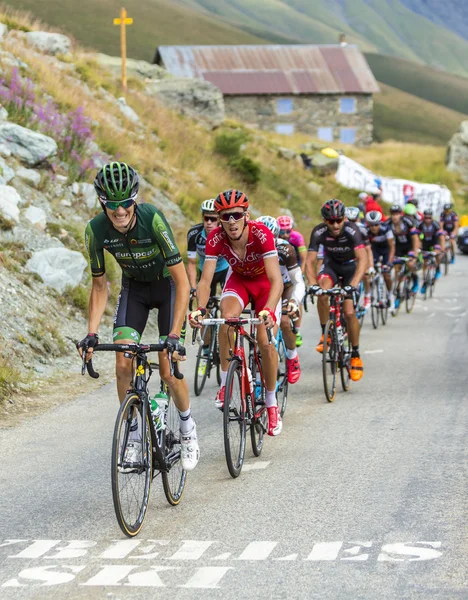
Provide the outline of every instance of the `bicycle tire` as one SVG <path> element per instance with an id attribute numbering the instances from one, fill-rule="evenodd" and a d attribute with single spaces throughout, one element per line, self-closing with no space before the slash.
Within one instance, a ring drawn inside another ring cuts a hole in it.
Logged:
<path id="1" fill-rule="evenodd" d="M 444 275 L 448 275 L 449 271 L 449 265 L 452 257 L 451 256 L 451 247 L 450 249 L 445 251 L 444 254 L 443 260 L 444 264 Z"/>
<path id="2" fill-rule="evenodd" d="M 381 317 L 382 325 L 384 325 L 385 326 L 388 320 L 388 311 L 389 307 L 388 292 L 385 281 L 384 280 L 383 286 L 383 290 L 384 294 L 382 300 L 381 313 Z"/>
<path id="3" fill-rule="evenodd" d="M 430 298 L 432 298 L 434 293 L 436 278 L 435 280 L 436 272 L 436 268 L 434 267 L 432 267 L 430 275 L 430 285 L 429 294 Z"/>
<path id="4" fill-rule="evenodd" d="M 233 359 L 230 364 L 226 378 L 224 408 L 223 409 L 223 431 L 225 454 L 227 466 L 230 474 L 233 478 L 237 478 L 241 473 L 245 455 L 246 435 L 245 401 L 242 395 L 242 365 L 239 359 Z M 238 398 L 233 400 L 234 385 L 237 389 Z M 235 434 L 237 428 L 238 429 L 239 439 L 237 443 L 235 439 Z M 231 423 L 238 423 L 238 426 L 231 427 Z M 233 443 L 233 448 L 231 448 L 231 440 Z"/>
<path id="5" fill-rule="evenodd" d="M 409 315 L 412 311 L 414 306 L 416 295 L 416 294 L 411 291 L 410 283 L 408 278 L 406 278 L 404 283 L 404 287 L 405 307 L 406 311 Z"/>
<path id="6" fill-rule="evenodd" d="M 215 336 L 214 334 L 215 341 L 213 351 L 213 362 L 216 368 L 216 377 L 218 386 L 222 385 L 221 384 L 221 359 L 219 349 L 218 334 L 218 330 L 219 329 L 215 328 Z"/>
<path id="7" fill-rule="evenodd" d="M 258 419 L 254 417 L 251 421 L 250 426 L 250 433 L 252 450 L 255 457 L 260 457 L 264 443 L 264 435 L 268 427 L 268 414 L 265 405 L 265 387 L 262 385 L 260 389 L 261 390 L 259 398 L 255 397 L 253 405 L 256 413 L 259 409 L 259 404 L 262 411 Z M 253 381 L 255 381 L 255 368 L 253 374 Z M 256 389 L 254 393 L 256 397 Z"/>
<path id="8" fill-rule="evenodd" d="M 322 370 L 325 396 L 326 396 L 328 402 L 333 402 L 336 395 L 336 376 L 338 368 L 338 343 L 336 329 L 334 321 L 329 320 L 326 325 L 324 335 L 324 347 L 322 355 Z M 330 337 L 330 343 L 327 349 L 327 342 Z M 330 377 L 330 381 L 328 381 L 328 377 Z"/>
<path id="9" fill-rule="evenodd" d="M 111 476 L 113 503 L 117 520 L 122 531 L 127 537 L 134 537 L 141 531 L 146 515 L 150 494 L 152 478 L 152 451 L 151 432 L 149 420 L 149 409 L 146 416 L 146 428 L 141 426 L 141 401 L 137 393 L 131 393 L 126 396 L 119 409 L 114 429 L 111 463 Z M 139 422 L 142 430 L 142 441 L 146 437 L 146 442 L 147 457 L 141 457 L 147 460 L 147 467 L 139 467 L 132 471 L 123 473 L 120 461 L 122 444 L 127 444 L 130 425 L 135 409 L 140 416 Z M 134 478 L 144 474 L 144 479 L 139 481 L 143 484 L 140 500 L 135 493 L 128 494 L 129 486 Z M 124 505 L 128 502 L 135 501 L 135 507 L 130 510 L 133 516 L 125 514 L 128 512 Z M 119 483 L 121 479 L 124 484 L 121 492 Z M 121 441 L 122 427 L 124 436 Z"/>
<path id="10" fill-rule="evenodd" d="M 400 291 L 401 287 L 401 283 L 400 282 L 400 286 L 395 286 L 394 291 L 394 296 L 395 300 L 394 307 L 392 310 L 392 317 L 396 318 L 398 316 L 402 302 L 402 297 Z"/>
<path id="11" fill-rule="evenodd" d="M 286 361 L 286 355 L 283 337 L 281 335 L 278 345 L 278 364 L 277 387 L 277 396 L 281 398 L 281 403 L 278 397 L 278 408 L 279 408 L 281 417 L 283 417 L 286 409 L 288 393 L 288 385 Z"/>
<path id="12" fill-rule="evenodd" d="M 380 313 L 378 305 L 379 301 L 379 292 L 378 288 L 377 279 L 374 279 L 372 283 L 371 292 L 371 314 L 373 329 L 377 329 L 379 325 L 379 319 Z"/>
<path id="13" fill-rule="evenodd" d="M 181 466 L 180 457 L 180 442 L 179 419 L 179 413 L 167 389 L 168 399 L 168 404 L 166 414 L 166 427 L 161 433 L 161 444 L 166 460 L 171 463 L 171 467 L 168 472 L 164 471 L 161 473 L 164 492 L 167 500 L 170 505 L 175 506 L 179 504 L 182 498 L 185 488 L 187 473 Z"/>
<path id="14" fill-rule="evenodd" d="M 212 364 L 210 359 L 203 357 L 203 349 L 205 337 L 209 328 L 205 327 L 202 332 L 201 339 L 197 353 L 197 356 L 195 365 L 194 392 L 196 396 L 200 396 L 202 392 L 211 369 Z M 202 361 L 205 361 L 203 365 Z"/>
<path id="15" fill-rule="evenodd" d="M 349 338 L 346 327 L 346 324 L 343 324 L 344 342 L 340 350 L 340 375 L 343 392 L 348 392 L 350 385 L 350 370 L 351 350 L 351 346 Z"/>

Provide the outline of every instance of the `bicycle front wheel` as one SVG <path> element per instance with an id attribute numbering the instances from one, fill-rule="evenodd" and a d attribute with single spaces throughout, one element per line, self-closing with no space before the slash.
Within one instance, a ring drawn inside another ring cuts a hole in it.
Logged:
<path id="1" fill-rule="evenodd" d="M 286 409 L 288 394 L 288 381 L 287 377 L 286 354 L 286 350 L 282 336 L 281 337 L 278 344 L 278 364 L 277 387 L 278 407 L 282 418 Z"/>
<path id="2" fill-rule="evenodd" d="M 388 318 L 389 300 L 388 291 L 384 282 L 383 289 L 383 295 L 381 300 L 382 302 L 381 309 L 381 320 L 383 325 L 386 325 Z"/>
<path id="3" fill-rule="evenodd" d="M 123 533 L 129 537 L 134 537 L 140 532 L 146 515 L 150 493 L 152 477 L 152 467 L 151 436 L 148 412 L 146 416 L 146 422 L 142 423 L 142 404 L 138 394 L 132 393 L 127 395 L 121 405 L 118 413 L 114 431 L 111 465 L 112 492 L 114 507 L 118 523 Z M 135 418 L 138 426 L 138 441 L 135 437 L 130 437 L 130 427 L 135 424 Z M 127 447 L 131 442 L 134 448 L 141 449 L 127 454 Z M 126 462 L 131 455 L 132 462 Z"/>
<path id="4" fill-rule="evenodd" d="M 340 370 L 341 382 L 343 391 L 348 391 L 350 386 L 350 371 L 351 349 L 351 344 L 349 340 L 348 334 L 345 326 L 343 326 L 343 330 L 344 338 L 343 344 L 340 350 Z"/>
<path id="5" fill-rule="evenodd" d="M 416 293 L 412 292 L 412 284 L 410 279 L 406 278 L 405 280 L 404 287 L 405 307 L 408 314 L 412 312 L 415 303 Z"/>
<path id="6" fill-rule="evenodd" d="M 179 414 L 176 407 L 168 393 L 169 400 L 166 415 L 166 427 L 161 436 L 161 447 L 170 470 L 162 472 L 162 479 L 164 492 L 167 500 L 173 507 L 180 503 L 185 488 L 187 473 L 182 467 L 180 459 L 181 451 L 179 424 Z"/>
<path id="7" fill-rule="evenodd" d="M 194 388 L 195 395 L 199 396 L 202 392 L 211 369 L 211 362 L 204 351 L 205 339 L 209 328 L 205 327 L 201 337 L 201 341 L 199 345 L 195 367 Z"/>
<path id="8" fill-rule="evenodd" d="M 380 317 L 379 304 L 380 300 L 379 289 L 378 283 L 376 279 L 372 282 L 371 295 L 371 310 L 372 324 L 374 329 L 377 329 L 379 325 L 379 315 Z"/>
<path id="9" fill-rule="evenodd" d="M 336 378 L 338 367 L 339 356 L 336 329 L 334 321 L 329 320 L 326 325 L 324 335 L 324 345 L 322 357 L 322 366 L 324 390 L 328 402 L 333 402 L 336 395 Z"/>
<path id="10" fill-rule="evenodd" d="M 223 426 L 225 455 L 228 468 L 230 474 L 234 479 L 240 475 L 244 461 L 246 437 L 245 405 L 242 390 L 242 367 L 241 362 L 237 359 L 233 359 L 230 364 L 226 378 L 224 408 L 223 409 Z"/>

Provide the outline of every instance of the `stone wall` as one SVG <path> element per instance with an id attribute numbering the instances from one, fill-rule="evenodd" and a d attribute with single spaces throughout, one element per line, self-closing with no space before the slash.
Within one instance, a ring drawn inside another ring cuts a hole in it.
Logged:
<path id="1" fill-rule="evenodd" d="M 342 129 L 355 128 L 355 144 L 361 146 L 371 144 L 373 132 L 373 100 L 372 95 L 343 95 L 263 96 L 224 96 L 226 116 L 240 120 L 247 124 L 266 130 L 275 131 L 278 125 L 294 125 L 294 131 L 308 134 L 320 140 L 318 128 L 332 128 L 333 140 L 324 140 L 332 142 L 340 142 Z M 341 98 L 355 98 L 355 113 L 341 113 Z M 292 112 L 288 114 L 278 114 L 278 101 L 290 100 L 292 104 Z"/>

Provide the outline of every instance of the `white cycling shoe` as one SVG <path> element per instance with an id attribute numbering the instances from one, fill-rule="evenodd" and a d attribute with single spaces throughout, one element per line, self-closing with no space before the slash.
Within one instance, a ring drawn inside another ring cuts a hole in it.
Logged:
<path id="1" fill-rule="evenodd" d="M 195 423 L 191 432 L 184 434 L 180 431 L 181 455 L 181 462 L 182 468 L 186 471 L 192 471 L 196 466 L 200 457 L 200 453 L 196 430 L 196 426 Z"/>
<path id="2" fill-rule="evenodd" d="M 141 464 L 142 449 L 142 445 L 140 441 L 134 441 L 128 442 L 124 455 L 123 463 L 137 463 Z M 133 472 L 137 470 L 135 467 L 119 467 L 119 471 L 123 473 L 129 473 Z"/>

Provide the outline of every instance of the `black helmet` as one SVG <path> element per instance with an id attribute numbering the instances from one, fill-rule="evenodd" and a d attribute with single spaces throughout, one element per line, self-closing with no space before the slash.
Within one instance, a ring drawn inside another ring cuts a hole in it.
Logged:
<path id="1" fill-rule="evenodd" d="M 330 199 L 325 202 L 322 207 L 321 210 L 322 217 L 327 220 L 333 219 L 344 218 L 345 214 L 345 206 L 341 200 L 335 199 Z"/>
<path id="2" fill-rule="evenodd" d="M 401 213 L 402 211 L 402 210 L 400 206 L 401 205 L 395 204 L 390 207 L 390 213 Z"/>
<path id="3" fill-rule="evenodd" d="M 433 210 L 431 209 L 425 209 L 423 214 L 425 215 L 423 216 L 431 216 L 432 218 L 433 214 Z"/>
<path id="4" fill-rule="evenodd" d="M 242 208 L 245 210 L 247 210 L 249 206 L 249 202 L 246 194 L 241 191 L 235 189 L 231 189 L 223 192 L 219 194 L 216 198 L 214 202 L 214 207 L 217 212 L 227 209 L 238 207 Z"/>
<path id="5" fill-rule="evenodd" d="M 446 203 L 445 205 L 444 203 L 443 209 L 446 210 L 450 210 L 452 205 L 450 204 L 452 203 Z"/>
<path id="6" fill-rule="evenodd" d="M 94 183 L 95 190 L 100 200 L 104 202 L 109 201 L 121 201 L 136 198 L 139 188 L 139 181 L 137 172 L 125 163 L 116 162 L 112 162 L 103 166 L 97 174 Z"/>

